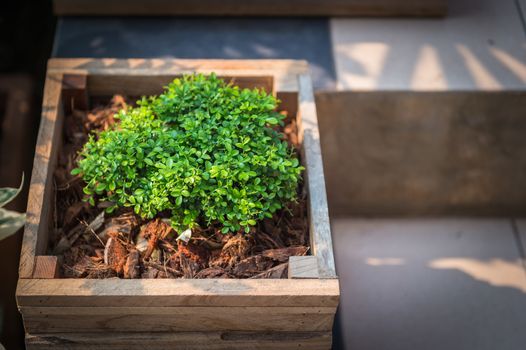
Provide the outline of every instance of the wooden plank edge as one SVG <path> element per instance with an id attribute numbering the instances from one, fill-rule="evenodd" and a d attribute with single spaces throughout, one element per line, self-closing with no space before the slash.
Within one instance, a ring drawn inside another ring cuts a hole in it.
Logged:
<path id="1" fill-rule="evenodd" d="M 87 86 L 87 74 L 69 74 L 67 73 L 63 75 L 63 81 L 62 94 L 65 107 L 65 113 L 66 115 L 70 114 L 73 110 L 88 110 L 89 104 L 89 100 Z"/>
<path id="2" fill-rule="evenodd" d="M 206 59 L 202 60 L 180 59 L 123 59 L 103 58 L 99 59 L 85 58 L 64 59 L 58 58 L 48 60 L 48 73 L 77 74 L 85 74 L 93 76 L 120 76 L 146 76 L 179 75 L 193 73 L 209 73 L 213 72 L 223 76 L 271 76 L 275 79 L 273 84 L 276 92 L 298 92 L 297 75 L 308 71 L 308 63 L 304 60 L 294 60 L 280 59 L 270 60 L 266 59 L 256 60 L 230 60 Z"/>
<path id="3" fill-rule="evenodd" d="M 191 71 L 196 70 L 205 70 L 216 69 L 222 71 L 275 71 L 279 72 L 288 71 L 292 73 L 297 74 L 308 72 L 308 63 L 306 60 L 284 59 L 183 59 L 161 58 L 130 58 L 124 59 L 107 57 L 109 58 L 49 58 L 47 65 L 47 69 L 48 73 L 66 73 L 72 71 L 82 71 L 90 73 L 107 74 L 115 74 L 115 72 L 122 72 L 130 74 L 136 74 L 135 72 L 154 74 L 166 74 Z"/>
<path id="4" fill-rule="evenodd" d="M 318 258 L 319 278 L 335 278 L 336 274 L 330 224 L 322 158 L 316 108 L 311 79 L 308 74 L 301 74 L 298 76 L 299 84 L 299 115 L 298 117 L 301 121 L 299 134 L 303 138 L 299 141 L 303 143 L 305 164 L 309 198 L 310 229 L 311 251 Z"/>
<path id="5" fill-rule="evenodd" d="M 150 307 L 21 307 L 20 311 L 23 316 L 25 327 L 27 332 L 45 333 L 114 331 L 121 332 L 136 331 L 155 332 L 194 331 L 251 331 L 255 330 L 268 331 L 328 331 L 332 329 L 336 311 L 336 307 L 314 307 L 310 306 L 300 307 L 234 307 L 230 306 L 186 307 L 163 307 L 154 306 Z"/>
<path id="6" fill-rule="evenodd" d="M 244 312 L 245 311 L 257 314 L 266 314 L 270 315 L 279 313 L 283 314 L 287 313 L 299 315 L 307 314 L 334 315 L 337 308 L 336 306 L 219 306 L 212 305 L 208 306 L 118 306 L 98 307 L 68 306 L 60 307 L 38 306 L 22 306 L 18 308 L 24 316 L 64 316 L 68 315 L 91 316 L 104 316 L 120 314 L 134 314 L 147 316 L 150 315 L 179 315 L 195 313 L 204 315 L 223 310 L 228 313 Z"/>
<path id="7" fill-rule="evenodd" d="M 101 347 L 105 349 L 144 349 L 146 343 L 150 349 L 183 348 L 189 350 L 206 348 L 211 350 L 226 349 L 271 349 L 283 350 L 300 347 L 304 349 L 330 349 L 332 342 L 332 332 L 232 332 L 153 332 L 147 333 L 130 332 L 78 333 L 26 334 L 26 345 L 28 350 L 34 349 L 43 350 L 61 348 L 74 349 L 90 349 L 99 350 Z"/>
<path id="8" fill-rule="evenodd" d="M 19 267 L 19 278 L 30 278 L 33 273 L 35 257 L 39 253 L 44 253 L 47 242 L 47 220 L 51 210 L 45 201 L 51 196 L 52 186 L 52 176 L 48 176 L 54 167 L 62 128 L 62 113 L 61 98 L 62 74 L 48 74 L 45 82 L 42 113 L 35 152 L 26 213 L 26 218 Z"/>
<path id="9" fill-rule="evenodd" d="M 59 277 L 59 271 L 58 256 L 35 256 L 35 264 L 33 273 L 32 278 L 37 279 L 51 279 Z"/>
<path id="10" fill-rule="evenodd" d="M 220 306 L 302 306 L 335 307 L 339 304 L 339 281 L 335 279 L 277 279 L 257 280 L 211 279 L 199 280 L 165 279 L 142 280 L 110 279 L 95 280 L 85 279 L 19 279 L 16 295 L 19 307 L 30 306 L 75 306 L 79 307 L 102 306 Z"/>
<path id="11" fill-rule="evenodd" d="M 307 278 L 318 279 L 319 277 L 318 260 L 316 256 L 309 255 L 307 256 L 290 256 L 288 266 L 288 279 L 300 279 Z"/>

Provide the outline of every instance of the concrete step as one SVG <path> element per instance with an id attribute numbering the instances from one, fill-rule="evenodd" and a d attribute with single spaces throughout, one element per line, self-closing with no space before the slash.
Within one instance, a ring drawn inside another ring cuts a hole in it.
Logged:
<path id="1" fill-rule="evenodd" d="M 331 19 L 331 31 L 339 90 L 431 90 L 435 91 L 478 90 L 505 90 L 524 89 L 526 85 L 526 39 L 519 9 L 515 0 L 460 0 L 449 2 L 448 16 L 442 19 Z"/>

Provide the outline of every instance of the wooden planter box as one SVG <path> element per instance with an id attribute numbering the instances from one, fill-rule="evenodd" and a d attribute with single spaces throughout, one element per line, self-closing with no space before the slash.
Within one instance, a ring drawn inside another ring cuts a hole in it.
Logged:
<path id="1" fill-rule="evenodd" d="M 304 61 L 276 60 L 227 61 L 223 60 L 176 60 L 54 59 L 49 62 L 44 94 L 42 117 L 34 162 L 19 273 L 17 301 L 25 323 L 27 349 L 54 349 L 58 347 L 70 349 L 163 349 L 172 348 L 195 349 L 288 349 L 300 346 L 305 349 L 327 349 L 331 347 L 333 321 L 339 298 L 339 286 L 335 271 L 315 104 L 307 65 Z M 234 80 L 239 86 L 272 88 L 289 112 L 297 115 L 309 196 L 309 219 L 312 256 L 289 258 L 289 279 L 208 279 L 204 280 L 172 279 L 141 279 L 135 280 L 111 279 L 97 280 L 56 278 L 56 257 L 47 256 L 48 229 L 52 223 L 54 203 L 53 174 L 61 141 L 64 110 L 74 104 L 78 108 L 87 108 L 91 96 L 109 96 L 118 93 L 134 96 L 157 94 L 174 77 L 193 72 L 215 72 L 221 77 Z"/>

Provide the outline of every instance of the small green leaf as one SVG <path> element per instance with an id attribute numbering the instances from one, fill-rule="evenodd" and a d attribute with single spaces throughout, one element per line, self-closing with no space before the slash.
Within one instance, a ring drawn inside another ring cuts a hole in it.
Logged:
<path id="1" fill-rule="evenodd" d="M 270 117 L 265 120 L 267 124 L 275 125 L 279 123 L 278 119 L 274 117 Z"/>

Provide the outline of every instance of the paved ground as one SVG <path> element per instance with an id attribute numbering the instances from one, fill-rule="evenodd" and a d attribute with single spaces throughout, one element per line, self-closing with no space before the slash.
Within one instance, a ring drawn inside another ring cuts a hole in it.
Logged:
<path id="1" fill-rule="evenodd" d="M 522 89 L 526 86 L 526 44 L 525 27 L 526 0 L 460 0 L 450 2 L 448 16 L 443 19 L 402 19 L 254 18 L 187 18 L 173 17 L 151 18 L 72 17 L 59 19 L 53 56 L 62 57 L 140 57 L 217 58 L 288 58 L 305 59 L 310 61 L 315 89 L 366 90 L 507 90 Z"/>
<path id="2" fill-rule="evenodd" d="M 522 241 L 526 242 L 526 221 L 513 221 L 505 219 L 333 219 L 333 234 L 338 274 L 341 280 L 341 305 L 336 324 L 335 349 L 388 350 L 406 349 L 493 350 L 518 350 L 526 348 L 526 271 L 524 263 L 523 247 L 519 246 L 517 226 L 521 229 Z"/>
<path id="3" fill-rule="evenodd" d="M 345 90 L 486 90 L 523 89 L 526 85 L 526 39 L 521 9 L 526 9 L 526 1 L 518 0 L 459 0 L 448 2 L 449 9 L 447 18 L 441 19 L 331 19 L 331 31 L 339 90 Z"/>
<path id="4" fill-rule="evenodd" d="M 316 89 L 335 89 L 336 79 L 333 62 L 328 19 L 306 18 L 273 19 L 243 18 L 183 18 L 173 17 L 151 18 L 73 18 L 60 18 L 56 36 L 53 57 L 78 57 L 147 58 L 156 57 L 185 58 L 264 59 L 281 58 L 304 59 L 309 61 L 314 84 Z"/>

